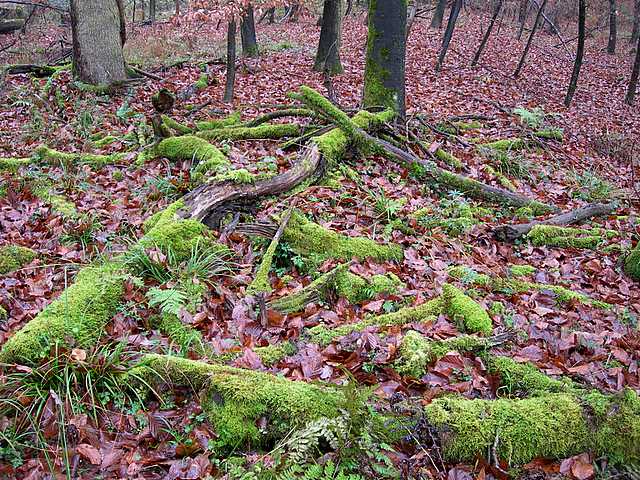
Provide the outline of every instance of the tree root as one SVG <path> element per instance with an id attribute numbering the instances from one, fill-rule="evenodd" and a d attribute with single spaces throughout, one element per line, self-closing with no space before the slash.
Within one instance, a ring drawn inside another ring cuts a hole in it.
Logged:
<path id="1" fill-rule="evenodd" d="M 210 130 L 199 131 L 196 135 L 199 137 L 211 142 L 215 141 L 232 140 L 278 139 L 286 137 L 291 137 L 300 136 L 302 128 L 296 124 L 272 124 L 266 125 L 264 124 L 256 127 L 239 127 L 233 126 Z"/>

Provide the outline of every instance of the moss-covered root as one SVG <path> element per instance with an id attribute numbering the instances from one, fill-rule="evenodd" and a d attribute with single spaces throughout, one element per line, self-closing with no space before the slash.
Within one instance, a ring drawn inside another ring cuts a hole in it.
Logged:
<path id="1" fill-rule="evenodd" d="M 0 275 L 10 273 L 23 267 L 36 258 L 37 254 L 36 252 L 26 247 L 14 245 L 9 245 L 0 247 Z"/>
<path id="2" fill-rule="evenodd" d="M 299 136 L 302 130 L 300 126 L 295 124 L 266 124 L 255 127 L 230 127 L 211 130 L 198 131 L 197 136 L 208 141 L 221 141 L 228 140 L 232 141 L 239 140 L 276 139 Z"/>
<path id="3" fill-rule="evenodd" d="M 640 243 L 637 247 L 628 254 L 625 260 L 624 267 L 625 273 L 635 280 L 640 282 Z"/>
<path id="4" fill-rule="evenodd" d="M 202 405 L 217 434 L 218 448 L 231 449 L 252 445 L 252 447 L 272 444 L 283 438 L 292 430 L 312 420 L 324 417 L 333 418 L 339 415 L 344 398 L 340 391 L 330 386 L 323 387 L 298 381 L 292 381 L 264 373 L 210 364 L 176 357 L 157 355 L 146 355 L 138 366 L 132 369 L 128 375 L 132 381 L 139 379 L 150 385 L 168 384 L 190 387 L 196 392 L 200 392 Z M 267 423 L 258 421 L 264 417 L 268 419 Z"/>
<path id="5" fill-rule="evenodd" d="M 329 299 L 331 293 L 335 293 L 339 296 L 345 298 L 354 304 L 371 299 L 382 293 L 391 294 L 404 285 L 396 275 L 391 273 L 386 275 L 374 275 L 369 280 L 348 271 L 349 264 L 342 264 L 324 274 L 299 291 L 269 303 L 270 308 L 285 313 L 297 312 L 303 310 L 307 304 L 321 300 L 325 301 Z"/>
<path id="6" fill-rule="evenodd" d="M 433 299 L 421 305 L 414 307 L 407 307 L 392 313 L 376 316 L 369 317 L 359 322 L 349 324 L 334 328 L 329 328 L 324 325 L 318 325 L 309 330 L 310 341 L 325 347 L 337 338 L 345 336 L 355 332 L 359 332 L 368 327 L 388 327 L 396 325 L 400 326 L 416 322 L 425 322 L 429 320 L 435 320 L 437 316 L 443 312 L 443 301 L 441 296 Z"/>
<path id="7" fill-rule="evenodd" d="M 105 166 L 122 162 L 125 158 L 125 154 L 117 153 L 106 155 L 83 153 L 67 153 L 52 149 L 45 145 L 41 145 L 35 149 L 34 154 L 38 160 L 45 162 L 67 166 L 77 163 L 89 165 L 93 168 L 99 169 Z"/>
<path id="8" fill-rule="evenodd" d="M 216 174 L 223 173 L 230 168 L 230 164 L 226 156 L 217 148 L 204 139 L 191 135 L 185 135 L 183 136 L 166 138 L 159 143 L 155 148 L 154 156 L 164 157 L 170 160 L 177 161 L 193 161 L 197 164 L 192 173 L 192 180 L 199 183 L 208 174 Z"/>
<path id="9" fill-rule="evenodd" d="M 0 353 L 0 362 L 11 363 L 34 363 L 48 355 L 53 345 L 57 343 L 87 348 L 93 345 L 101 335 L 105 326 L 115 313 L 122 297 L 125 277 L 122 273 L 122 264 L 115 262 L 95 267 L 86 267 L 79 272 L 73 284 L 63 292 L 61 296 L 50 304 L 25 326 L 17 332 L 4 344 Z"/>
<path id="10" fill-rule="evenodd" d="M 234 112 L 227 117 L 220 119 L 216 119 L 205 121 L 196 122 L 196 129 L 200 131 L 207 130 L 211 130 L 223 128 L 228 127 L 237 126 L 240 124 L 241 118 L 240 112 Z"/>
<path id="11" fill-rule="evenodd" d="M 450 284 L 444 284 L 443 289 L 444 312 L 453 320 L 461 320 L 462 326 L 466 332 L 488 335 L 492 333 L 493 328 L 491 319 L 486 310 L 456 287 Z"/>
<path id="12" fill-rule="evenodd" d="M 397 357 L 394 367 L 398 373 L 418 378 L 422 377 L 426 372 L 428 366 L 452 351 L 465 352 L 484 350 L 493 346 L 493 342 L 486 338 L 468 335 L 464 335 L 443 340 L 431 340 L 426 338 L 418 332 L 414 331 L 409 331 L 404 335 Z"/>
<path id="13" fill-rule="evenodd" d="M 520 150 L 526 147 L 531 143 L 531 139 L 523 138 L 508 138 L 480 145 L 479 148 L 487 148 L 500 151 L 511 151 Z M 546 129 L 534 132 L 531 136 L 535 139 L 542 140 L 552 140 L 563 141 L 564 136 L 562 130 L 556 129 Z"/>
<path id="14" fill-rule="evenodd" d="M 162 115 L 162 120 L 164 124 L 170 129 L 175 131 L 181 135 L 188 135 L 192 134 L 194 130 L 190 127 L 179 122 L 166 115 Z"/>
<path id="15" fill-rule="evenodd" d="M 330 258 L 347 261 L 356 258 L 361 259 L 372 258 L 378 261 L 394 260 L 399 261 L 403 258 L 403 249 L 398 245 L 382 245 L 372 240 L 361 237 L 348 237 L 323 227 L 306 219 L 303 215 L 298 212 L 294 211 L 284 232 L 283 240 L 287 242 L 294 252 L 307 257 L 313 261 L 320 262 Z"/>
<path id="16" fill-rule="evenodd" d="M 577 248 L 592 249 L 596 248 L 604 243 L 608 240 L 619 236 L 618 231 L 598 228 L 586 229 L 582 229 L 539 224 L 534 226 L 529 233 L 526 234 L 526 238 L 535 246 L 548 246 L 564 248 Z"/>
<path id="17" fill-rule="evenodd" d="M 607 456 L 613 463 L 630 464 L 640 461 L 640 400 L 634 392 L 627 390 L 616 396 L 605 396 L 594 391 L 581 398 L 563 392 L 525 399 L 473 400 L 451 397 L 437 399 L 425 408 L 426 417 L 430 423 L 438 429 L 445 459 L 454 462 L 474 461 L 478 455 L 483 455 L 495 448 L 497 456 L 511 465 L 524 464 L 536 458 L 560 459 L 588 451 L 594 453 L 596 457 Z"/>
<path id="18" fill-rule="evenodd" d="M 74 219 L 80 216 L 74 203 L 70 201 L 63 195 L 56 194 L 53 187 L 46 182 L 45 183 L 32 185 L 32 191 L 35 196 L 44 202 L 49 204 L 53 211 L 68 219 Z"/>
<path id="19" fill-rule="evenodd" d="M 20 167 L 28 165 L 34 162 L 32 158 L 0 158 L 0 172 L 6 171 L 14 173 L 18 171 Z"/>

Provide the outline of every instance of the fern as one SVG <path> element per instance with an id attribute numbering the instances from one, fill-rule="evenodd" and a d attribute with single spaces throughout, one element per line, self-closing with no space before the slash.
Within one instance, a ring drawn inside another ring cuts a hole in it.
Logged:
<path id="1" fill-rule="evenodd" d="M 543 123 L 545 116 L 545 111 L 541 108 L 537 107 L 532 110 L 528 110 L 521 107 L 513 109 L 513 113 L 519 116 L 521 123 L 522 123 L 533 129 L 537 129 L 541 127 Z"/>
<path id="2" fill-rule="evenodd" d="M 185 307 L 188 301 L 188 296 L 182 291 L 175 289 L 166 289 L 162 290 L 154 287 L 149 290 L 146 295 L 149 301 L 149 305 L 153 307 L 157 305 L 163 314 L 168 314 L 179 315 L 181 309 Z"/>

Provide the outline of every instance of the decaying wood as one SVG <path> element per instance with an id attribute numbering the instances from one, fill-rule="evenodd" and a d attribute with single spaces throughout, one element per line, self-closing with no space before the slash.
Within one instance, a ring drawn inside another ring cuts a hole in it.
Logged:
<path id="1" fill-rule="evenodd" d="M 512 242 L 520 238 L 529 233 L 534 226 L 543 224 L 545 225 L 564 226 L 578 223 L 584 220 L 595 217 L 609 215 L 616 210 L 616 205 L 611 203 L 609 204 L 591 204 L 550 218 L 546 220 L 534 221 L 525 224 L 513 225 L 503 225 L 495 228 L 493 234 L 497 240 Z"/>
<path id="2" fill-rule="evenodd" d="M 25 74 L 32 74 L 38 78 L 43 78 L 51 76 L 56 72 L 56 68 L 45 65 L 25 64 L 18 64 L 14 65 L 10 65 L 6 67 L 6 73 L 10 75 Z"/>
<path id="3" fill-rule="evenodd" d="M 24 26 L 24 20 L 20 19 L 12 19 L 10 20 L 0 20 L 0 34 L 6 34 L 14 32 L 20 29 Z"/>

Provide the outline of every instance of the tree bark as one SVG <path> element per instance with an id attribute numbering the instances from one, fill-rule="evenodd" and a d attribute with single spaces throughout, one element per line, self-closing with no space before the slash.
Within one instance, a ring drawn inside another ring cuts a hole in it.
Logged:
<path id="1" fill-rule="evenodd" d="M 494 12 L 486 32 L 476 53 L 471 65 L 475 67 L 478 63 L 489 39 L 493 29 L 496 21 L 499 15 L 503 5 L 503 0 L 497 0 Z"/>
<path id="2" fill-rule="evenodd" d="M 441 71 L 446 54 L 448 50 L 455 26 L 460 10 L 462 6 L 462 0 L 455 0 L 451 10 L 443 40 L 438 60 L 435 68 L 436 72 Z"/>
<path id="3" fill-rule="evenodd" d="M 331 75 L 338 74 L 343 72 L 340 55 L 342 16 L 342 0 L 324 0 L 324 5 L 320 38 L 314 66 L 314 70 L 320 72 L 326 72 Z"/>
<path id="4" fill-rule="evenodd" d="M 226 81 L 224 97 L 223 101 L 227 103 L 231 103 L 234 97 L 235 77 L 236 70 L 235 66 L 236 56 L 236 32 L 237 28 L 235 19 L 229 22 L 228 21 L 227 40 L 227 61 L 226 66 L 227 70 L 226 75 Z"/>
<path id="5" fill-rule="evenodd" d="M 583 61 L 585 45 L 585 39 L 586 33 L 585 29 L 586 17 L 586 0 L 579 0 L 579 14 L 578 37 L 578 44 L 574 67 L 569 87 L 564 102 L 565 106 L 569 107 L 576 90 L 580 72 Z"/>
<path id="6" fill-rule="evenodd" d="M 405 72 L 406 50 L 407 5 L 405 0 L 369 1 L 367 50 L 363 98 L 363 108 L 390 108 L 396 111 L 402 120 L 405 116 Z"/>
<path id="7" fill-rule="evenodd" d="M 254 14 L 254 10 L 252 5 L 248 5 L 241 22 L 241 31 L 242 53 L 244 57 L 254 58 L 259 56 L 259 51 L 257 43 Z"/>
<path id="8" fill-rule="evenodd" d="M 442 24 L 444 16 L 445 9 L 447 4 L 447 0 L 438 0 L 430 26 L 432 28 L 436 28 L 438 29 L 442 28 Z"/>
<path id="9" fill-rule="evenodd" d="M 630 44 L 633 45 L 637 42 L 640 37 L 640 0 L 635 0 L 634 4 L 633 21 L 633 26 L 632 33 L 630 41 Z"/>
<path id="10" fill-rule="evenodd" d="M 617 37 L 617 13 L 616 0 L 609 0 L 609 36 L 607 49 L 607 53 L 611 54 L 615 54 L 616 49 Z"/>
<path id="11" fill-rule="evenodd" d="M 633 104 L 637 88 L 639 75 L 640 75 L 640 38 L 639 36 L 636 49 L 636 53 L 635 60 L 630 81 L 625 101 L 629 105 Z"/>
<path id="12" fill-rule="evenodd" d="M 578 223 L 589 218 L 609 215 L 616 210 L 615 204 L 591 204 L 584 207 L 565 213 L 550 218 L 542 221 L 534 221 L 529 223 L 517 225 L 503 225 L 495 228 L 493 234 L 495 238 L 501 241 L 506 241 L 513 242 L 517 240 L 530 232 L 533 227 L 537 225 L 544 225 L 565 226 Z"/>
<path id="13" fill-rule="evenodd" d="M 528 0 L 521 0 L 520 8 L 518 15 L 518 20 L 520 25 L 517 37 L 518 41 L 522 38 L 522 34 L 523 34 L 528 12 L 529 4 Z"/>
<path id="14" fill-rule="evenodd" d="M 20 19 L 12 19 L 8 20 L 0 20 L 0 34 L 7 34 L 21 29 L 25 24 L 24 20 Z"/>
<path id="15" fill-rule="evenodd" d="M 149 17 L 151 24 L 155 23 L 156 19 L 156 0 L 149 0 Z"/>
<path id="16" fill-rule="evenodd" d="M 518 78 L 525 63 L 526 59 L 534 38 L 539 23 L 543 13 L 548 0 L 543 0 L 543 1 L 539 8 L 526 45 L 522 55 L 519 63 L 514 73 L 514 77 Z"/>
<path id="17" fill-rule="evenodd" d="M 123 45 L 126 35 L 123 19 L 124 10 L 122 6 L 121 0 L 71 0 L 71 20 L 73 43 L 73 72 L 76 79 L 82 82 L 96 85 L 101 84 L 112 84 L 127 78 L 123 53 Z"/>

